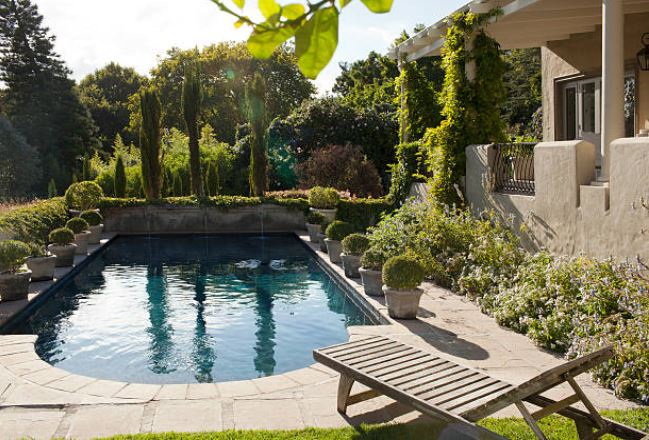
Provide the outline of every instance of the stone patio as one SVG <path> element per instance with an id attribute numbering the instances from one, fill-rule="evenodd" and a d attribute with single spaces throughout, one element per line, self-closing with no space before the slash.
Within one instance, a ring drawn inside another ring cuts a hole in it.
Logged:
<path id="1" fill-rule="evenodd" d="M 243 381 L 212 384 L 163 385 L 130 384 L 78 376 L 56 368 L 39 359 L 34 350 L 35 337 L 28 335 L 0 336 L 0 423 L 3 440 L 27 437 L 42 439 L 57 437 L 83 439 L 118 434 L 175 431 L 196 431 L 234 429 L 297 429 L 311 426 L 324 427 L 339 427 L 364 423 L 403 422 L 437 422 L 385 397 L 379 398 L 350 407 L 348 417 L 336 413 L 337 374 L 318 364 L 282 375 Z M 385 318 L 387 325 L 349 327 L 350 338 L 355 339 L 376 334 L 389 335 L 404 342 L 444 356 L 459 363 L 481 369 L 493 376 L 516 384 L 562 362 L 560 358 L 537 347 L 526 337 L 500 327 L 493 320 L 479 311 L 476 305 L 451 292 L 426 283 L 418 321 L 398 322 L 388 319 L 384 301 L 364 296 L 358 281 L 349 281 L 362 299 Z M 615 398 L 612 392 L 595 385 L 586 374 L 578 380 L 598 408 L 618 409 L 634 407 L 632 403 Z M 321 259 L 338 275 L 343 276 L 342 268 L 329 264 L 326 255 L 316 251 Z M 570 391 L 564 388 L 550 392 L 549 397 L 560 398 Z M 518 415 L 514 409 L 508 408 L 497 415 Z"/>

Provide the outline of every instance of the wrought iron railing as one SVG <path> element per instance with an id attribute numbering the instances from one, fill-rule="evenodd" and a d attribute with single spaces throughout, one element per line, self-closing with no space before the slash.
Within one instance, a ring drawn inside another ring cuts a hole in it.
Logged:
<path id="1" fill-rule="evenodd" d="M 535 195 L 534 164 L 534 148 L 537 143 L 508 143 L 504 144 L 494 144 L 495 158 L 492 170 L 493 174 L 494 191 L 499 192 L 529 195 Z"/>

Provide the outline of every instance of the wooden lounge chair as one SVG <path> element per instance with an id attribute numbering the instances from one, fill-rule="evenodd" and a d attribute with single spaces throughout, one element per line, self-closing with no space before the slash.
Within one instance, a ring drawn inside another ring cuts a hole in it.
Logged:
<path id="1" fill-rule="evenodd" d="M 385 395 L 432 417 L 454 423 L 461 421 L 472 423 L 487 417 L 508 406 L 515 405 L 538 439 L 546 439 L 536 421 L 553 414 L 559 414 L 574 420 L 580 439 L 596 439 L 607 433 L 626 439 L 643 439 L 646 433 L 604 418 L 599 413 L 573 378 L 612 357 L 613 351 L 611 346 L 548 370 L 518 386 L 493 378 L 477 370 L 465 367 L 435 354 L 429 353 L 386 337 L 375 336 L 314 351 L 314 359 L 341 374 L 338 389 L 337 407 L 339 412 L 345 414 L 347 406 L 379 396 Z M 540 395 L 564 382 L 568 382 L 574 392 L 572 396 L 556 401 Z M 355 395 L 350 395 L 353 382 L 359 382 L 371 389 Z M 535 412 L 531 413 L 524 401 L 540 408 Z M 570 406 L 580 401 L 588 411 Z"/>

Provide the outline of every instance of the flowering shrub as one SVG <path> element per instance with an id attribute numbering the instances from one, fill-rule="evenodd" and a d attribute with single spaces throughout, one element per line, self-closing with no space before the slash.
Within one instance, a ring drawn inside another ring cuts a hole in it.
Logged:
<path id="1" fill-rule="evenodd" d="M 369 232 L 371 251 L 385 258 L 413 252 L 424 263 L 426 276 L 438 284 L 448 287 L 476 301 L 484 312 L 494 316 L 498 323 L 525 334 L 541 346 L 573 356 L 588 353 L 608 343 L 615 344 L 616 356 L 595 370 L 595 378 L 604 385 L 614 389 L 619 396 L 636 399 L 649 405 L 649 282 L 639 269 L 627 264 L 619 265 L 610 260 L 596 260 L 585 257 L 556 257 L 543 253 L 529 255 L 520 248 L 518 240 L 508 225 L 490 216 L 478 219 L 463 211 L 444 210 L 427 204 L 407 204 L 388 216 Z"/>

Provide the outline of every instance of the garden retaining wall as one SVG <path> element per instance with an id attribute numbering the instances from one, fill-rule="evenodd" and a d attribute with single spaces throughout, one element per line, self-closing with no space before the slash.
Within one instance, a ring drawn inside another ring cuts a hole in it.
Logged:
<path id="1" fill-rule="evenodd" d="M 192 206 L 148 206 L 107 208 L 103 210 L 105 218 L 105 231 L 121 234 L 159 234 L 172 233 L 177 234 L 202 233 L 206 234 L 215 233 L 243 233 L 288 232 L 304 229 L 305 219 L 303 212 L 282 206 L 269 204 L 262 205 L 227 208 Z"/>

